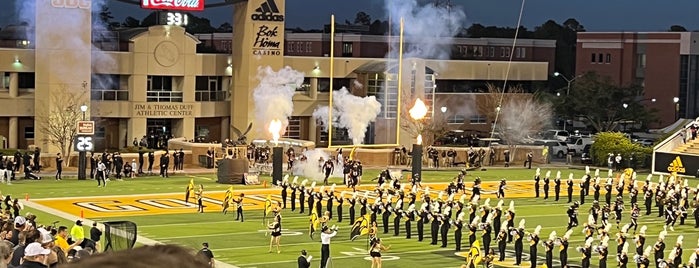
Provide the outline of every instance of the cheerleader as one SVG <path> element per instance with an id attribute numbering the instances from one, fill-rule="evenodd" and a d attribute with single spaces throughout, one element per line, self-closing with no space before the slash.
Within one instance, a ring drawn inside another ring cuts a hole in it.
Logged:
<path id="1" fill-rule="evenodd" d="M 269 248 L 269 254 L 270 252 L 271 254 L 273 245 L 276 245 L 278 255 L 280 252 L 281 254 L 280 247 L 280 239 L 282 234 L 281 229 L 280 217 L 274 217 L 274 222 L 270 223 L 268 223 L 268 228 L 271 232 L 271 236 Z"/>
<path id="2" fill-rule="evenodd" d="M 390 249 L 390 246 L 386 247 L 382 245 L 381 240 L 377 237 L 374 241 L 373 239 L 369 251 L 372 261 L 372 268 L 381 268 L 382 266 L 381 252 L 386 251 Z"/>
<path id="3" fill-rule="evenodd" d="M 202 200 L 204 188 L 202 184 L 200 184 L 198 190 L 195 191 L 195 198 L 197 201 L 198 207 L 197 212 L 200 213 L 204 213 L 203 198 Z"/>

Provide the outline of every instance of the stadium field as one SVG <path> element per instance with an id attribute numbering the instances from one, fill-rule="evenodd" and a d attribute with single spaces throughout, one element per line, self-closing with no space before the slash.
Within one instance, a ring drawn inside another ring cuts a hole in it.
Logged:
<path id="1" fill-rule="evenodd" d="M 283 229 L 281 254 L 268 253 L 270 237 L 266 227 L 267 220 L 263 220 L 263 203 L 269 194 L 274 201 L 279 199 L 280 189 L 255 186 L 233 185 L 234 194 L 246 193 L 245 222 L 235 221 L 235 212 L 232 208 L 227 215 L 221 213 L 221 202 L 228 185 L 216 184 L 214 175 L 177 175 L 167 179 L 156 177 L 144 177 L 110 182 L 106 188 L 97 188 L 94 181 L 63 180 L 19 181 L 10 186 L 0 185 L 2 193 L 22 198 L 27 211 L 38 214 L 40 223 L 49 224 L 58 219 L 58 225 L 71 226 L 75 219 L 81 217 L 99 222 L 127 220 L 138 224 L 138 235 L 148 239 L 139 242 L 146 244 L 153 241 L 182 245 L 197 250 L 203 242 L 208 242 L 218 261 L 238 267 L 296 267 L 296 259 L 303 248 L 314 257 L 312 265 L 317 268 L 320 257 L 320 241 L 318 232 L 312 240 L 308 235 L 309 223 L 308 213 L 291 212 L 288 208 L 282 211 Z M 521 219 L 526 219 L 526 231 L 532 232 L 537 225 L 543 226 L 540 235 L 542 242 L 555 230 L 560 237 L 565 233 L 567 221 L 566 210 L 568 206 L 564 182 L 561 192 L 561 201 L 554 201 L 552 184 L 549 199 L 533 198 L 533 169 L 492 169 L 487 171 L 471 171 L 466 178 L 466 187 L 470 187 L 476 175 L 484 181 L 484 193 L 481 202 L 490 197 L 490 206 L 498 204 L 493 192 L 500 178 L 507 178 L 508 185 L 504 208 L 506 210 L 510 200 L 514 200 L 517 214 L 516 223 Z M 429 224 L 425 225 L 425 240 L 417 242 L 416 223 L 412 227 L 412 239 L 407 239 L 403 220 L 400 224 L 400 234 L 394 237 L 392 216 L 388 235 L 383 233 L 379 216 L 379 237 L 392 248 L 383 254 L 383 267 L 402 267 L 413 265 L 428 267 L 459 267 L 464 261 L 464 255 L 468 250 L 468 229 L 464 230 L 461 252 L 455 252 L 453 230 L 449 231 L 448 246 L 430 245 Z M 351 241 L 347 207 L 345 202 L 343 222 L 339 223 L 335 214 L 330 224 L 341 227 L 331 243 L 331 261 L 328 267 L 370 267 L 366 236 Z M 680 233 L 684 235 L 686 260 L 698 241 L 691 215 L 683 226 L 675 226 L 666 239 L 666 256 Z M 194 204 L 183 202 L 186 185 L 191 180 L 205 187 L 205 213 L 197 213 Z M 459 171 L 423 171 L 424 185 L 430 185 L 434 197 Z M 639 218 L 640 225 L 648 225 L 646 246 L 653 244 L 664 223 L 654 207 L 653 214 Z M 574 249 L 584 244 L 581 227 L 577 227 L 570 240 L 569 261 L 578 265 L 582 256 Z M 566 180 L 569 172 L 574 173 L 575 183 L 573 200 L 579 200 L 577 184 L 585 171 L 564 169 L 561 180 Z M 379 170 L 366 170 L 363 188 L 358 189 L 361 194 L 372 190 L 375 184 L 367 179 L 377 176 Z M 496 263 L 496 267 L 514 267 L 513 245 L 507 244 L 508 257 L 505 262 Z M 579 210 L 580 224 L 586 221 L 592 198 L 588 196 L 586 202 Z M 611 235 L 608 265 L 615 265 L 616 243 Z M 542 267 L 544 250 L 539 242 L 537 266 Z M 528 241 L 524 240 L 524 266 L 528 266 Z M 633 257 L 635 250 L 631 236 L 628 256 Z M 629 223 L 628 209 L 621 224 Z M 597 267 L 597 256 L 593 254 L 592 267 Z M 336 193 L 347 189 L 337 186 Z M 644 180 L 646 175 L 639 175 L 639 180 Z M 557 249 L 553 259 L 558 259 Z M 641 206 L 643 197 L 638 197 Z M 491 247 L 497 246 L 493 240 Z M 359 204 L 356 209 L 359 217 Z M 342 183 L 336 177 L 335 182 Z"/>

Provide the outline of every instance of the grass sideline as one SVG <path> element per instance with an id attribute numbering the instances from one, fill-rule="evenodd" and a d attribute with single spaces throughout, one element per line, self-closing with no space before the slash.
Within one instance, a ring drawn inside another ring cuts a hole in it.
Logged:
<path id="1" fill-rule="evenodd" d="M 222 215 L 219 207 L 207 207 L 207 213 L 178 214 L 133 216 L 125 218 L 105 218 L 92 220 L 128 220 L 136 222 L 139 227 L 139 234 L 162 242 L 178 244 L 197 249 L 202 242 L 208 242 L 218 260 L 241 267 L 296 267 L 295 261 L 301 249 L 306 249 L 314 257 L 313 266 L 317 265 L 320 258 L 320 244 L 318 234 L 313 241 L 307 236 L 308 216 L 288 211 L 283 211 L 285 233 L 282 237 L 282 254 L 268 253 L 269 238 L 259 210 L 247 210 L 245 223 L 234 222 L 235 214 Z M 94 181 L 62 180 L 20 181 L 8 186 L 1 184 L 0 189 L 6 194 L 21 195 L 28 192 L 31 198 L 68 197 L 141 194 L 150 193 L 182 193 L 190 177 L 177 175 L 167 179 L 156 177 L 146 177 L 110 183 L 107 188 L 97 188 Z M 427 267 L 457 267 L 463 262 L 463 258 L 454 254 L 453 231 L 449 233 L 449 245 L 446 249 L 429 245 L 429 229 L 426 228 L 426 240 L 417 243 L 416 227 L 413 223 L 413 239 L 406 240 L 402 221 L 400 236 L 394 237 L 391 217 L 391 234 L 379 234 L 392 249 L 384 254 L 384 267 L 402 267 L 406 265 L 421 265 Z M 541 239 L 545 239 L 554 230 L 560 235 L 564 234 L 567 220 L 565 213 L 566 206 L 565 198 L 560 202 L 531 198 L 516 198 L 517 221 L 526 219 L 527 231 L 531 231 L 538 225 L 542 225 Z M 331 245 L 332 267 L 369 267 L 365 238 L 349 241 L 349 225 L 346 205 L 344 222 L 340 224 L 340 232 Z M 510 181 L 519 180 L 532 180 L 534 170 L 512 168 L 470 172 L 466 181 L 469 187 L 475 176 L 480 176 L 485 182 L 506 178 Z M 666 241 L 668 253 L 678 234 L 684 233 L 685 261 L 698 238 L 692 220 L 688 219 L 686 225 L 675 228 L 675 232 L 670 232 Z M 662 222 L 654 209 L 652 216 L 641 216 L 640 225 L 648 225 L 648 239 L 645 245 L 652 245 L 662 227 Z M 451 180 L 458 172 L 453 171 L 423 171 L 424 182 L 443 182 Z M 229 185 L 219 185 L 214 180 L 215 175 L 194 175 L 195 184 L 203 183 L 208 191 L 226 189 Z M 568 254 L 572 262 L 579 262 L 580 255 L 574 248 L 583 244 L 579 226 L 573 236 Z M 62 220 L 58 225 L 73 226 L 71 222 L 40 211 L 26 209 L 39 215 L 39 222 L 47 225 L 56 220 Z M 586 203 L 580 210 L 580 224 L 585 221 L 592 197 L 588 197 Z M 577 180 L 584 174 L 584 170 L 561 170 L 564 181 L 571 171 Z M 610 240 L 610 252 L 608 265 L 614 265 L 615 242 Z M 380 170 L 366 170 L 364 184 L 371 183 L 365 179 L 374 177 Z M 468 231 L 464 230 L 462 250 L 468 250 Z M 246 186 L 238 185 L 233 188 L 238 190 L 259 188 L 261 186 Z M 512 259 L 496 267 L 512 267 Z M 628 213 L 624 213 L 624 223 L 628 223 Z M 593 257 L 593 267 L 597 267 L 597 258 Z M 576 186 L 574 200 L 579 200 Z M 544 251 L 540 246 L 538 252 L 541 257 Z M 630 253 L 634 251 L 633 243 L 629 248 Z M 508 244 L 507 250 L 512 250 L 512 245 Z M 525 254 L 529 250 L 525 242 Z M 491 205 L 498 203 L 493 198 Z M 341 183 L 337 177 L 334 182 Z M 554 258 L 559 258 L 556 251 Z"/>

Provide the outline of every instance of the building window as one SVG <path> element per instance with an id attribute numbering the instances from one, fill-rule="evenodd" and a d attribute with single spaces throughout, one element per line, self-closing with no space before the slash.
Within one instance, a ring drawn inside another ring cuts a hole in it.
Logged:
<path id="1" fill-rule="evenodd" d="M 197 76 L 195 80 L 195 101 L 225 101 L 228 97 L 228 92 L 223 90 L 223 77 L 219 76 Z"/>
<path id="2" fill-rule="evenodd" d="M 150 91 L 172 91 L 172 77 L 170 76 L 148 76 L 147 81 L 147 90 Z"/>
<path id="3" fill-rule="evenodd" d="M 488 49 L 489 53 L 488 52 L 489 56 L 490 57 L 495 57 L 495 48 L 493 47 L 489 47 Z"/>
<path id="4" fill-rule="evenodd" d="M 343 42 L 342 45 L 342 56 L 345 57 L 352 57 L 353 53 L 353 43 L 351 42 Z"/>
<path id="5" fill-rule="evenodd" d="M 485 124 L 487 123 L 487 119 L 486 116 L 482 115 L 472 115 L 470 118 L 470 124 Z"/>
<path id="6" fill-rule="evenodd" d="M 297 88 L 296 89 L 297 92 L 309 92 L 310 90 L 311 85 L 310 84 L 310 78 L 306 77 L 305 77 L 301 85 Z"/>
<path id="7" fill-rule="evenodd" d="M 516 55 L 514 55 L 518 58 L 525 58 L 526 56 L 526 49 L 523 47 L 519 47 L 518 49 L 517 47 L 515 51 Z"/>
<path id="8" fill-rule="evenodd" d="M 34 132 L 34 127 L 32 126 L 27 126 L 29 127 L 25 127 L 24 131 L 25 135 L 25 139 L 33 139 L 35 135 Z"/>
<path id="9" fill-rule="evenodd" d="M 350 89 L 351 79 L 349 78 L 336 78 L 333 80 L 333 84 L 334 90 L 337 90 L 343 87 Z M 330 79 L 328 78 L 318 78 L 318 92 L 329 92 L 330 84 Z"/>
<path id="10" fill-rule="evenodd" d="M 2 75 L 0 82 L 0 85 L 2 89 L 9 89 L 9 87 L 10 73 L 6 72 Z"/>
<path id="11" fill-rule="evenodd" d="M 599 63 L 603 63 L 603 55 L 604 54 L 600 53 L 598 55 L 598 61 Z"/>
<path id="12" fill-rule="evenodd" d="M 595 63 L 596 61 L 596 55 L 597 54 L 593 53 L 591 55 L 591 63 Z"/>
<path id="13" fill-rule="evenodd" d="M 300 117 L 292 117 L 288 119 L 289 123 L 283 136 L 284 138 L 297 139 L 301 139 L 301 122 Z"/>
<path id="14" fill-rule="evenodd" d="M 612 54 L 608 53 L 607 52 L 606 57 L 605 63 L 607 63 L 607 64 L 611 63 L 611 55 Z"/>
<path id="15" fill-rule="evenodd" d="M 34 89 L 35 87 L 35 73 L 18 73 L 18 88 L 21 89 Z"/>
<path id="16" fill-rule="evenodd" d="M 638 67 L 643 68 L 647 67 L 646 66 L 646 54 L 638 54 Z"/>
<path id="17" fill-rule="evenodd" d="M 453 115 L 448 117 L 447 119 L 447 123 L 450 124 L 462 124 L 465 122 L 465 118 L 463 115 L 455 114 Z"/>

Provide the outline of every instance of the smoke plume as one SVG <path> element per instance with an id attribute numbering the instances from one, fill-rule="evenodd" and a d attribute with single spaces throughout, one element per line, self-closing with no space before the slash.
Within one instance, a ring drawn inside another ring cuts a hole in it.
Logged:
<path id="1" fill-rule="evenodd" d="M 308 178 L 321 182 L 324 178 L 324 173 L 322 170 L 323 163 L 330 158 L 330 155 L 326 152 L 320 149 L 316 149 L 312 150 L 308 150 L 302 153 L 308 159 L 305 161 L 296 161 L 293 166 L 292 171 L 294 175 L 302 176 Z M 331 175 L 331 177 L 342 177 L 342 167 L 336 166 L 334 171 Z"/>
<path id="2" fill-rule="evenodd" d="M 366 134 L 366 130 L 370 123 L 374 122 L 381 110 L 381 105 L 374 96 L 361 97 L 353 95 L 343 86 L 341 89 L 333 92 L 333 125 L 342 128 L 346 128 L 351 139 L 354 145 L 362 144 Z M 328 106 L 321 106 L 314 111 L 313 116 L 323 122 L 323 126 L 327 128 L 328 124 Z"/>
<path id="3" fill-rule="evenodd" d="M 399 36 L 399 31 L 400 19 L 403 18 L 404 22 L 404 57 L 408 58 L 411 57 L 446 60 L 450 58 L 451 48 L 451 38 L 457 35 L 461 30 L 466 18 L 465 14 L 461 9 L 435 5 L 431 3 L 420 5 L 417 0 L 402 0 L 400 1 L 385 1 L 385 9 L 389 15 L 390 22 L 392 26 L 392 36 Z M 398 49 L 391 49 L 392 53 L 397 53 Z M 391 58 L 397 58 L 397 54 L 388 56 Z M 391 45 L 397 48 L 397 43 Z"/>
<path id="4" fill-rule="evenodd" d="M 536 134 L 550 125 L 552 109 L 549 103 L 542 103 L 531 97 L 528 97 L 515 99 L 505 102 L 501 110 L 499 122 L 497 122 L 496 128 L 504 140 L 510 144 L 519 144 L 523 143 Z"/>
<path id="5" fill-rule="evenodd" d="M 255 117 L 256 121 L 261 123 L 256 124 L 259 133 L 266 133 L 270 122 L 275 119 L 282 121 L 282 129 L 280 135 L 284 134 L 288 125 L 288 119 L 293 113 L 293 98 L 295 91 L 303 82 L 304 74 L 293 69 L 287 66 L 276 72 L 269 66 L 264 68 L 259 68 L 257 77 L 261 81 L 254 90 L 253 97 L 255 104 Z"/>

